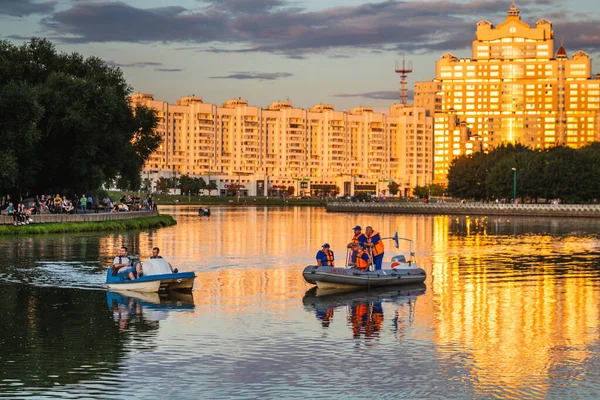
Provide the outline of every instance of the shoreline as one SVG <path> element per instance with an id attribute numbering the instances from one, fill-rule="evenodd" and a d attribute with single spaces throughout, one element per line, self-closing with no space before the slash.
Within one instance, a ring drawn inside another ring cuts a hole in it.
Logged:
<path id="1" fill-rule="evenodd" d="M 583 218 L 600 218 L 600 204 L 561 204 L 557 205 L 545 204 L 515 204 L 449 203 L 431 203 L 427 204 L 417 203 L 353 203 L 331 202 L 326 205 L 327 212 L 377 213 L 404 214 L 445 215 L 515 216 L 530 217 Z"/>
<path id="2" fill-rule="evenodd" d="M 103 221 L 81 221 L 36 223 L 18 226 L 11 225 L 0 225 L 0 236 L 11 235 L 30 235 L 60 233 L 66 233 L 115 231 L 156 228 L 166 227 L 176 225 L 176 222 L 171 215 L 164 215 L 148 216 L 143 216 L 135 218 Z"/>

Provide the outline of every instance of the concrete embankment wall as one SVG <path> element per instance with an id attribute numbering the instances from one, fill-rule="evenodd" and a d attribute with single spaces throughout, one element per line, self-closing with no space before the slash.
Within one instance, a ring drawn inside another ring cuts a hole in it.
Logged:
<path id="1" fill-rule="evenodd" d="M 121 220 L 158 216 L 159 214 L 158 210 L 153 210 L 151 211 L 139 211 L 115 213 L 106 213 L 102 212 L 98 213 L 76 214 L 47 214 L 35 215 L 31 217 L 35 224 L 42 223 L 60 223 L 83 222 L 97 222 Z M 4 216 L 0 216 L 0 224 L 13 224 L 13 216 Z"/>
<path id="2" fill-rule="evenodd" d="M 490 215 L 513 216 L 548 217 L 591 218 L 600 218 L 600 205 L 593 204 L 587 205 L 577 205 L 523 204 L 493 204 L 471 203 L 462 204 L 458 203 L 432 203 L 428 204 L 418 203 L 363 203 L 341 202 L 328 202 L 326 211 L 333 212 L 391 213 L 402 214 L 466 215 Z"/>

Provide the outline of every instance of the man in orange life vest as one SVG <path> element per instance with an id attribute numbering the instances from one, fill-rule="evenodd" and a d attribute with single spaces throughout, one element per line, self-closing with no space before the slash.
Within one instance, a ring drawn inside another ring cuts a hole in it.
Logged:
<path id="1" fill-rule="evenodd" d="M 329 266 L 333 267 L 334 265 L 334 255 L 333 251 L 330 250 L 330 245 L 326 243 L 322 246 L 322 250 L 319 250 L 316 256 L 317 264 L 319 266 Z"/>
<path id="2" fill-rule="evenodd" d="M 350 267 L 356 265 L 357 259 L 358 250 L 355 248 L 357 244 L 366 242 L 366 238 L 364 234 L 361 233 L 362 229 L 360 226 L 356 226 L 352 229 L 354 230 L 354 235 L 351 241 L 347 246 L 347 248 L 352 249 L 351 258 L 349 263 Z"/>
<path id="3" fill-rule="evenodd" d="M 363 244 L 359 242 L 353 249 L 353 250 L 357 252 L 356 262 L 356 266 L 357 268 L 365 271 L 368 270 L 368 269 L 371 264 L 371 258 L 368 252 L 365 248 Z"/>
<path id="4" fill-rule="evenodd" d="M 372 253 L 373 259 L 375 266 L 375 270 L 382 270 L 382 262 L 384 254 L 384 247 L 383 242 L 379 233 L 374 231 L 371 226 L 368 226 L 365 231 L 365 235 L 367 239 L 366 246 L 370 248 Z"/>

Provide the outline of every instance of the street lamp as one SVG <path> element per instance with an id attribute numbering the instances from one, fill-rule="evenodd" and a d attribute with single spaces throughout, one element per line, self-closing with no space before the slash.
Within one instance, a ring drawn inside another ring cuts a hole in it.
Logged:
<path id="1" fill-rule="evenodd" d="M 513 201 L 515 205 L 517 202 L 517 170 L 516 168 L 512 168 L 513 174 Z"/>
<path id="2" fill-rule="evenodd" d="M 212 159 L 209 159 L 208 176 L 208 181 L 207 183 L 208 187 L 210 187 L 210 177 L 211 171 Z M 209 189 L 209 198 L 211 195 L 211 190 Z"/>

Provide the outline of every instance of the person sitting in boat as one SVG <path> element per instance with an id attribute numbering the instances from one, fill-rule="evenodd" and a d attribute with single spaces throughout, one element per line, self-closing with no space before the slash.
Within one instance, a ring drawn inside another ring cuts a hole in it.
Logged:
<path id="1" fill-rule="evenodd" d="M 384 255 L 384 247 L 383 242 L 379 233 L 374 231 L 372 227 L 368 226 L 365 232 L 367 241 L 366 242 L 366 247 L 370 248 L 373 257 L 373 261 L 375 265 L 375 270 L 382 270 L 382 262 Z"/>
<path id="2" fill-rule="evenodd" d="M 316 256 L 317 264 L 319 266 L 329 266 L 333 267 L 334 265 L 334 253 L 330 248 L 330 244 L 326 243 L 322 245 L 322 250 L 319 250 Z"/>
<path id="3" fill-rule="evenodd" d="M 154 247 L 152 250 L 152 254 L 150 258 L 151 259 L 163 259 L 163 257 L 159 255 L 160 251 L 160 250 L 158 247 Z M 169 267 L 173 273 L 177 273 L 178 272 L 177 268 L 174 269 L 169 261 L 168 263 Z"/>
<path id="4" fill-rule="evenodd" d="M 367 240 L 365 236 L 362 232 L 361 226 L 355 226 L 353 229 L 354 235 L 351 241 L 347 246 L 348 249 L 352 249 L 359 243 L 365 243 Z M 352 250 L 350 259 L 349 266 L 356 266 L 356 259 L 358 252 L 357 250 Z"/>
<path id="5" fill-rule="evenodd" d="M 370 255 L 368 251 L 362 243 L 358 243 L 354 248 L 357 253 L 356 264 L 356 266 L 358 269 L 366 271 L 369 267 L 371 264 L 371 259 Z"/>
<path id="6" fill-rule="evenodd" d="M 122 279 L 126 279 L 133 280 L 140 276 L 141 268 L 138 262 L 135 266 L 133 263 L 128 257 L 127 253 L 128 251 L 127 247 L 124 246 L 120 248 L 119 255 L 114 258 L 113 263 L 113 275 L 119 275 Z"/>

